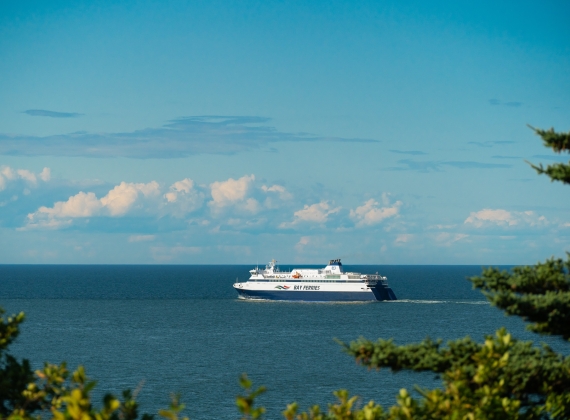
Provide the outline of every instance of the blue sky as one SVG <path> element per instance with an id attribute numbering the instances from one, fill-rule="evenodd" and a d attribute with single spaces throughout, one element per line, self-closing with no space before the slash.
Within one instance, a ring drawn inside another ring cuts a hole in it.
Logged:
<path id="1" fill-rule="evenodd" d="M 565 159 L 544 148 L 527 125 L 570 131 L 570 5 L 566 2 L 300 2 L 154 2 L 6 2 L 0 2 L 0 263 L 255 263 L 275 258 L 285 263 L 321 263 L 340 256 L 346 264 L 525 264 L 570 250 L 570 189 L 535 174 L 525 161 L 548 163 Z"/>

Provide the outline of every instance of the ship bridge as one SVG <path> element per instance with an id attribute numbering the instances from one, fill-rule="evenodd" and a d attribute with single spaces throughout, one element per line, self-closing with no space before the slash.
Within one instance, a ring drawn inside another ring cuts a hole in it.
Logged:
<path id="1" fill-rule="evenodd" d="M 332 274 L 339 274 L 344 273 L 343 267 L 340 259 L 333 259 L 335 260 L 330 260 L 328 265 L 324 268 L 325 273 L 329 272 Z"/>

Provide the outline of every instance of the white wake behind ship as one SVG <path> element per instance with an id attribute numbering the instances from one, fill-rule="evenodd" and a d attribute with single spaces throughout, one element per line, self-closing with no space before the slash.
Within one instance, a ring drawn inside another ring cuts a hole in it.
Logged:
<path id="1" fill-rule="evenodd" d="M 269 262 L 264 269 L 255 268 L 250 271 L 251 277 L 245 282 L 236 282 L 233 286 L 238 293 L 239 298 L 246 299 L 280 300 L 297 301 L 373 301 L 398 300 L 387 282 L 387 278 L 377 274 L 364 274 L 353 272 L 345 272 L 340 259 L 330 260 L 326 267 L 319 269 L 300 268 L 289 271 L 280 271 L 276 259 Z"/>

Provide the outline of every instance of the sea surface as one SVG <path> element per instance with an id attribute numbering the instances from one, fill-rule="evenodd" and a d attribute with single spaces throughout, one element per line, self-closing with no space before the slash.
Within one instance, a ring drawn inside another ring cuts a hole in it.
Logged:
<path id="1" fill-rule="evenodd" d="M 481 274 L 481 266 L 345 266 L 345 270 L 384 274 L 399 300 L 395 302 L 351 303 L 311 303 L 238 300 L 232 286 L 236 279 L 246 280 L 250 266 L 224 265 L 151 266 L 59 265 L 31 266 L 0 265 L 0 305 L 10 313 L 23 311 L 27 314 L 20 336 L 11 348 L 12 354 L 29 359 L 35 369 L 47 361 L 54 363 L 66 361 L 71 369 L 83 364 L 89 376 L 97 381 L 96 403 L 100 403 L 103 393 L 139 388 L 138 398 L 142 412 L 154 413 L 168 405 L 170 393 L 180 393 L 190 419 L 239 418 L 234 399 L 239 392 L 238 376 L 245 371 L 256 385 L 266 385 L 267 391 L 258 401 L 267 408 L 267 419 L 279 418 L 289 402 L 297 401 L 303 410 L 317 403 L 323 406 L 334 401 L 333 391 L 344 388 L 361 397 L 364 404 L 371 399 L 386 406 L 392 405 L 400 388 L 439 386 L 440 382 L 432 373 L 369 371 L 355 363 L 334 340 L 350 341 L 362 336 L 372 339 L 393 338 L 399 344 L 415 342 L 428 337 L 448 340 L 468 335 L 479 340 L 504 325 L 518 338 L 542 341 L 563 352 L 567 346 L 558 339 L 528 333 L 520 319 L 507 316 L 489 305 L 479 291 L 473 290 L 467 277 Z"/>

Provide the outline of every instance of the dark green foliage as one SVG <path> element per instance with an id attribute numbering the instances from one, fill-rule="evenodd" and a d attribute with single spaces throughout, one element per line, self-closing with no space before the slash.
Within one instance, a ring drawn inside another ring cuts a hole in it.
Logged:
<path id="1" fill-rule="evenodd" d="M 397 346 L 390 340 L 380 340 L 372 342 L 363 338 L 344 346 L 346 352 L 353 356 L 357 362 L 369 368 L 378 369 L 385 367 L 395 371 L 406 369 L 417 371 L 432 371 L 439 374 L 444 382 L 445 392 L 462 387 L 461 400 L 471 406 L 477 406 L 486 387 L 494 391 L 493 397 L 498 401 L 506 398 L 516 403 L 524 410 L 524 414 L 519 412 L 520 418 L 540 418 L 546 413 L 564 418 L 570 418 L 570 368 L 570 358 L 565 358 L 547 347 L 537 348 L 532 343 L 515 340 L 503 329 L 498 331 L 496 337 L 488 336 L 483 344 L 479 344 L 468 337 L 450 342 L 444 347 L 440 341 L 435 342 L 427 339 L 420 343 L 401 346 Z M 428 402 L 424 401 L 419 403 L 418 407 L 424 406 Z M 449 398 L 444 392 L 440 398 L 445 399 Z M 424 397 L 430 393 L 423 390 Z"/>
<path id="2" fill-rule="evenodd" d="M 556 132 L 553 128 L 546 130 L 539 129 L 529 126 L 535 133 L 541 137 L 546 147 L 552 148 L 555 152 L 559 153 L 563 151 L 570 152 L 570 132 L 566 133 L 560 133 Z"/>
<path id="3" fill-rule="evenodd" d="M 553 128 L 546 130 L 537 129 L 533 127 L 529 126 L 532 129 L 542 138 L 545 146 L 551 148 L 557 153 L 566 152 L 570 152 L 570 132 L 566 133 L 556 133 Z M 570 162 L 568 164 L 560 163 L 548 165 L 545 169 L 542 164 L 536 165 L 530 165 L 540 174 L 545 174 L 550 177 L 552 181 L 556 180 L 570 185 Z"/>
<path id="4" fill-rule="evenodd" d="M 533 331 L 546 334 L 561 335 L 565 340 L 570 340 L 570 256 L 565 261 L 561 259 L 551 259 L 533 266 L 515 267 L 511 273 L 493 268 L 484 269 L 481 277 L 475 277 L 471 279 L 475 287 L 481 289 L 491 303 L 511 315 L 516 315 L 531 323 L 527 328 Z"/>
<path id="5" fill-rule="evenodd" d="M 6 320 L 2 315 L 6 312 L 0 307 L 0 419 L 9 415 L 15 407 L 25 404 L 26 400 L 22 394 L 28 384 L 34 380 L 34 376 L 28 361 L 24 359 L 21 363 L 15 358 L 5 352 L 8 347 L 19 334 L 19 325 L 24 321 L 24 314 L 22 313 L 9 317 Z"/>

